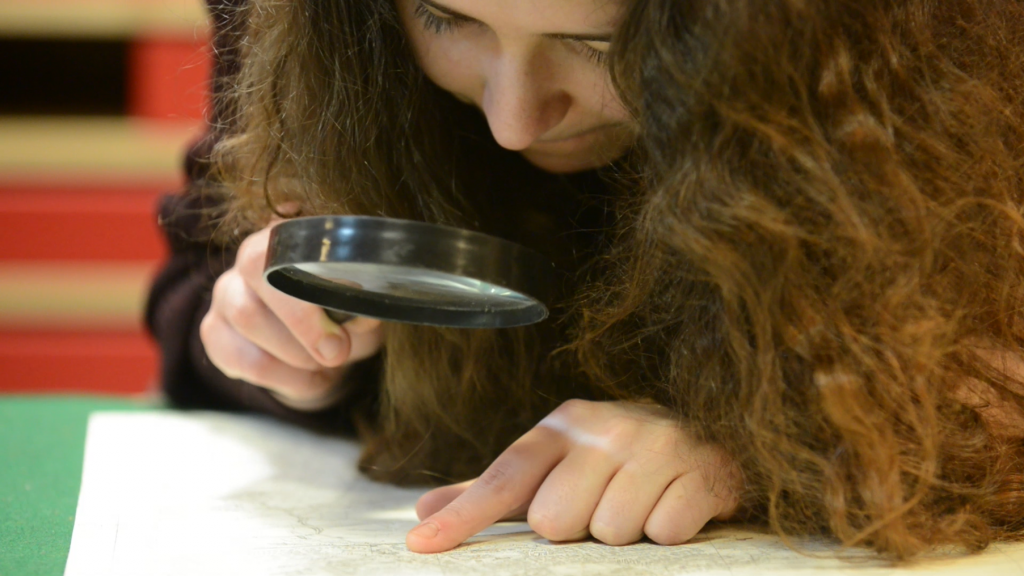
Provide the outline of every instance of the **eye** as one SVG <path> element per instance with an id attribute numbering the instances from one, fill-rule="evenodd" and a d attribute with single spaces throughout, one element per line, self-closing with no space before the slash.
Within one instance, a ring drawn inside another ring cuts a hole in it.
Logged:
<path id="1" fill-rule="evenodd" d="M 570 40 L 576 49 L 576 50 L 597 66 L 605 66 L 609 47 L 609 42 L 598 41 Z"/>
<path id="2" fill-rule="evenodd" d="M 414 11 L 414 16 L 420 20 L 425 29 L 436 34 L 445 34 L 450 33 L 468 23 L 469 21 L 446 14 L 445 14 L 422 2 L 417 2 Z"/>

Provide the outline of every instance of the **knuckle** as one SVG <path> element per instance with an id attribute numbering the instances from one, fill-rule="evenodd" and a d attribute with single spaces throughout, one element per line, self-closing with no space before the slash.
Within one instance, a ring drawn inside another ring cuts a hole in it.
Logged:
<path id="1" fill-rule="evenodd" d="M 529 511 L 526 512 L 526 522 L 532 530 L 548 540 L 557 541 L 566 539 L 570 534 L 564 523 L 559 520 L 557 514 L 548 509 L 536 509 L 535 506 L 530 506 Z"/>
<path id="2" fill-rule="evenodd" d="M 310 379 L 313 384 L 317 384 L 326 378 L 325 374 L 333 374 L 343 367 L 324 366 L 308 351 L 295 350 L 286 352 L 281 354 L 283 362 L 287 365 L 298 370 L 306 372 L 310 374 Z"/>
<path id="3" fill-rule="evenodd" d="M 218 325 L 219 320 L 212 314 L 208 313 L 200 323 L 199 330 L 200 342 L 201 342 L 207 358 L 216 368 L 227 375 L 231 372 L 228 360 L 225 356 L 221 341 L 218 337 L 219 326 Z"/>
<path id="4" fill-rule="evenodd" d="M 236 255 L 236 266 L 244 276 L 251 277 L 255 277 L 261 275 L 265 265 L 266 251 L 267 247 L 264 235 L 260 234 L 256 234 L 251 236 L 244 240 L 240 246 Z"/>
<path id="5" fill-rule="evenodd" d="M 242 241 L 237 251 L 235 259 L 235 267 L 240 268 L 244 267 L 254 258 L 254 246 L 253 237 L 251 236 Z"/>
<path id="6" fill-rule="evenodd" d="M 601 436 L 604 440 L 610 453 L 620 455 L 636 454 L 638 451 L 650 449 L 646 442 L 639 441 L 637 433 L 637 427 L 635 423 L 625 418 L 613 417 L 601 423 Z"/>
<path id="7" fill-rule="evenodd" d="M 689 539 L 679 527 L 662 521 L 654 521 L 647 524 L 644 529 L 645 534 L 649 539 L 658 544 L 668 546 L 681 544 Z"/>
<path id="8" fill-rule="evenodd" d="M 267 382 L 265 386 L 294 400 L 305 401 L 317 401 L 327 398 L 330 394 L 331 388 L 316 384 L 311 384 L 309 379 L 302 378 L 297 380 L 290 380 L 282 382 Z"/>
<path id="9" fill-rule="evenodd" d="M 555 511 L 547 509 L 536 509 L 532 506 L 527 513 L 527 522 L 530 528 L 543 538 L 553 541 L 563 541 L 571 539 L 580 531 L 578 527 L 573 527 L 569 525 L 562 519 L 563 515 L 559 514 Z"/>
<path id="10" fill-rule="evenodd" d="M 200 340 L 208 353 L 210 352 L 211 346 L 215 341 L 215 335 L 217 319 L 215 313 L 211 311 L 204 316 L 200 323 L 199 330 Z"/>
<path id="11" fill-rule="evenodd" d="M 415 509 L 418 519 L 423 520 L 443 510 L 454 501 L 461 492 L 459 484 L 454 485 L 449 485 L 432 489 L 421 496 L 416 503 Z"/>
<path id="12" fill-rule="evenodd" d="M 717 506 L 713 518 L 721 520 L 727 519 L 736 513 L 742 502 L 741 489 L 736 487 L 720 486 L 711 485 L 709 489 L 710 496 L 715 499 Z"/>
<path id="13" fill-rule="evenodd" d="M 723 511 L 734 508 L 738 504 L 744 485 L 744 477 L 741 469 L 732 459 L 725 455 L 721 455 L 703 463 L 700 470 L 700 477 L 708 495 L 720 502 Z"/>
<path id="14" fill-rule="evenodd" d="M 231 268 L 219 276 L 215 282 L 211 294 L 211 308 L 214 309 L 222 310 L 229 306 L 238 299 L 240 294 L 244 294 L 246 290 L 243 277 L 241 277 L 236 268 Z"/>
<path id="15" fill-rule="evenodd" d="M 236 365 L 233 360 L 232 356 L 219 348 L 213 347 L 207 349 L 207 358 L 213 366 L 227 377 L 231 379 L 240 379 L 244 377 L 239 372 Z"/>
<path id="16" fill-rule="evenodd" d="M 650 443 L 643 443 L 642 447 L 638 446 L 633 449 L 633 458 L 623 467 L 639 478 L 651 475 L 666 476 L 677 476 L 690 472 L 692 468 L 686 454 L 680 452 L 670 444 L 658 442 L 657 439 L 651 439 Z"/>
<path id="17" fill-rule="evenodd" d="M 250 331 L 257 327 L 260 316 L 264 311 L 264 307 L 261 301 L 251 293 L 244 292 L 225 302 L 224 313 L 229 322 L 237 328 L 243 331 Z"/>
<path id="18" fill-rule="evenodd" d="M 308 379 L 305 379 L 305 387 L 312 393 L 320 397 L 327 395 L 337 388 L 341 385 L 341 381 L 338 370 L 319 370 L 306 372 Z"/>
<path id="19" fill-rule="evenodd" d="M 222 274 L 215 280 L 211 293 L 211 300 L 214 306 L 225 298 L 224 290 L 225 290 L 233 269 L 230 269 Z"/>
<path id="20" fill-rule="evenodd" d="M 514 483 L 516 466 L 508 457 L 497 459 L 490 467 L 488 467 L 475 483 L 481 488 L 496 494 L 499 498 L 510 492 Z"/>
<path id="21" fill-rule="evenodd" d="M 668 427 L 662 426 L 645 426 L 644 429 L 645 434 L 649 439 L 650 444 L 653 448 L 666 455 L 673 455 L 677 457 L 684 454 L 688 454 L 693 452 L 693 448 L 686 440 L 685 436 L 677 426 L 673 425 Z"/>
<path id="22" fill-rule="evenodd" d="M 446 525 L 451 526 L 464 526 L 472 521 L 474 516 L 460 501 L 456 500 L 447 505 L 444 509 L 439 512 L 437 520 L 442 524 L 442 530 Z"/>
<path id="23" fill-rule="evenodd" d="M 322 321 L 323 312 L 318 306 L 296 301 L 275 308 L 275 312 L 279 319 L 300 342 L 309 350 L 313 350 L 316 344 L 327 334 Z"/>
<path id="24" fill-rule="evenodd" d="M 591 535 L 602 542 L 614 546 L 630 544 L 639 540 L 641 535 L 630 532 L 614 521 L 610 521 L 601 516 L 595 515 L 591 520 L 589 527 Z"/>
<path id="25" fill-rule="evenodd" d="M 562 403 L 554 412 L 568 421 L 572 421 L 588 411 L 593 403 L 589 401 L 580 399 L 569 399 Z"/>
<path id="26" fill-rule="evenodd" d="M 369 334 L 359 334 L 351 336 L 350 356 L 349 361 L 357 361 L 367 358 L 375 354 L 381 349 L 382 343 L 382 339 L 378 333 L 373 333 Z"/>
<path id="27" fill-rule="evenodd" d="M 263 240 L 264 234 L 258 232 L 248 236 L 240 243 L 236 257 L 236 262 L 247 262 L 260 257 L 265 253 L 266 244 Z"/>
<path id="28" fill-rule="evenodd" d="M 255 383 L 263 384 L 268 382 L 267 376 L 271 369 L 275 360 L 271 355 L 253 345 L 251 350 L 244 352 L 237 357 L 235 363 L 236 364 L 234 372 L 238 374 L 238 377 L 250 382 Z"/>

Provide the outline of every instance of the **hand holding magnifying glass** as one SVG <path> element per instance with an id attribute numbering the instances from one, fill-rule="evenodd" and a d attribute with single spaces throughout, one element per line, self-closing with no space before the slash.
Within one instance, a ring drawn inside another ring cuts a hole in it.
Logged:
<path id="1" fill-rule="evenodd" d="M 254 234 L 241 245 L 234 266 L 219 278 L 214 288 L 211 307 L 200 329 L 209 360 L 227 375 L 271 390 L 281 401 L 297 409 L 314 410 L 329 405 L 345 391 L 339 384 L 346 366 L 375 354 L 381 344 L 380 320 L 460 327 L 509 327 L 540 321 L 548 315 L 546 303 L 553 285 L 554 267 L 545 258 L 519 245 L 479 233 L 409 221 L 364 217 L 315 217 L 284 221 Z"/>
<path id="2" fill-rule="evenodd" d="M 265 283 L 263 273 L 272 225 L 247 238 L 240 246 L 233 266 L 219 277 L 213 289 L 211 305 L 200 326 L 200 335 L 208 360 L 225 375 L 266 389 L 285 405 L 304 411 L 314 411 L 334 404 L 347 390 L 344 374 L 352 364 L 375 354 L 380 347 L 381 328 L 379 319 L 362 318 L 340 325 L 328 319 L 322 308 L 287 296 Z"/>

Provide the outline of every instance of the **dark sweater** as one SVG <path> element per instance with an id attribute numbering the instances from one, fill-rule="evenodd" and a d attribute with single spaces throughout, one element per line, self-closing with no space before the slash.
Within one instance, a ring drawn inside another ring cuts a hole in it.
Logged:
<path id="1" fill-rule="evenodd" d="M 162 356 L 160 377 L 163 390 L 172 405 L 183 408 L 260 412 L 309 428 L 330 432 L 352 432 L 351 405 L 364 404 L 376 391 L 362 389 L 336 405 L 318 412 L 300 412 L 284 406 L 263 389 L 225 376 L 208 359 L 199 336 L 199 325 L 210 306 L 212 287 L 217 277 L 232 265 L 234 252 L 214 243 L 204 215 L 216 206 L 202 196 L 202 184 L 209 171 L 209 154 L 219 135 L 217 127 L 224 118 L 223 104 L 219 98 L 224 81 L 237 68 L 236 15 L 244 0 L 207 0 L 214 26 L 215 61 L 212 82 L 214 98 L 206 134 L 192 145 L 184 159 L 188 184 L 182 193 L 164 197 L 159 206 L 159 223 L 168 241 L 171 256 L 155 280 L 148 298 L 145 319 L 148 329 L 159 344 Z M 353 369 L 348 376 L 361 383 L 360 388 L 373 387 L 375 362 L 368 361 Z"/>

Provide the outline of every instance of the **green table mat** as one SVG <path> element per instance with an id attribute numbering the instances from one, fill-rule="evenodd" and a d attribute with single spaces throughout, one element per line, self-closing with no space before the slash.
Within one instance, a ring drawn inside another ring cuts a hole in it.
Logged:
<path id="1" fill-rule="evenodd" d="M 0 396 L 0 576 L 60 576 L 63 572 L 70 545 L 82 472 L 84 443 L 88 416 L 92 411 L 148 409 L 157 407 L 156 403 L 113 397 L 67 396 Z"/>

